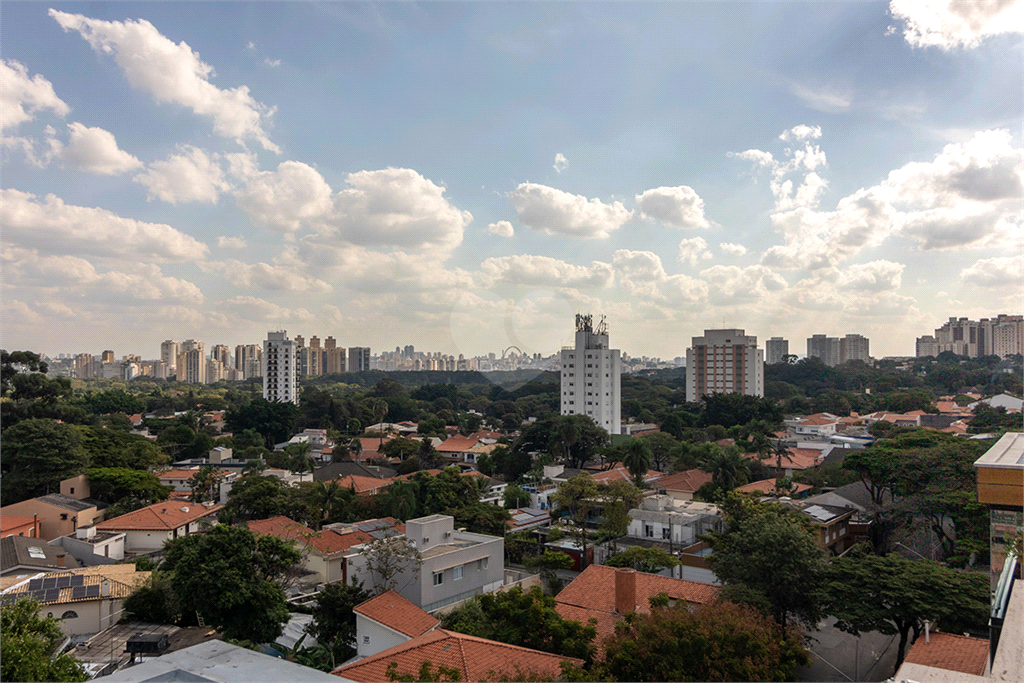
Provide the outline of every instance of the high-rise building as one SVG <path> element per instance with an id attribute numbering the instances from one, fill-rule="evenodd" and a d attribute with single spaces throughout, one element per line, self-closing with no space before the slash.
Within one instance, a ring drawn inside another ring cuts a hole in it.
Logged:
<path id="1" fill-rule="evenodd" d="M 840 364 L 855 360 L 860 360 L 866 363 L 870 360 L 869 345 L 869 339 L 859 334 L 848 334 L 840 340 Z"/>
<path id="2" fill-rule="evenodd" d="M 947 323 L 935 330 L 934 344 L 928 343 L 929 334 L 919 339 L 918 356 L 930 355 L 935 356 L 942 352 L 950 351 L 958 355 L 973 357 L 995 354 L 1004 357 L 1024 353 L 1024 316 L 1000 314 L 993 319 L 983 318 L 979 321 L 973 321 L 964 317 L 958 318 L 950 317 Z"/>
<path id="3" fill-rule="evenodd" d="M 346 356 L 345 349 L 337 347 L 337 342 L 332 336 L 328 336 L 324 341 L 323 362 L 323 374 L 332 374 L 345 372 L 346 368 Z"/>
<path id="4" fill-rule="evenodd" d="M 76 354 L 74 361 L 74 376 L 79 379 L 88 379 L 94 377 L 96 373 L 96 365 L 94 355 L 87 353 Z"/>
<path id="5" fill-rule="evenodd" d="M 200 341 L 198 348 L 194 347 L 179 356 L 178 365 L 176 372 L 177 380 L 182 382 L 199 384 L 203 384 L 207 383 L 207 361 L 203 344 Z"/>
<path id="6" fill-rule="evenodd" d="M 235 368 L 241 372 L 243 379 L 261 376 L 261 372 L 262 346 L 254 344 L 238 345 L 235 348 Z"/>
<path id="7" fill-rule="evenodd" d="M 268 338 L 264 341 L 263 364 L 263 398 L 269 401 L 299 403 L 299 382 L 298 349 L 297 342 L 287 338 L 286 331 L 268 331 Z"/>
<path id="8" fill-rule="evenodd" d="M 781 337 L 773 337 L 765 342 L 765 364 L 775 364 L 785 362 L 785 358 L 789 353 L 789 349 L 788 340 Z"/>
<path id="9" fill-rule="evenodd" d="M 687 352 L 687 401 L 695 402 L 705 395 L 715 393 L 736 393 L 764 397 L 764 361 L 763 352 L 757 348 L 757 336 L 747 336 L 744 329 L 713 329 L 704 331 L 704 337 L 692 337 L 692 343 Z"/>
<path id="10" fill-rule="evenodd" d="M 106 363 L 110 362 L 114 362 L 115 360 L 114 352 L 111 350 L 104 350 L 102 353 L 101 362 Z"/>
<path id="11" fill-rule="evenodd" d="M 323 374 L 323 352 L 320 339 L 315 335 L 310 338 L 306 362 L 305 374 L 312 376 L 319 376 Z"/>
<path id="12" fill-rule="evenodd" d="M 581 414 L 589 416 L 593 421 L 611 434 L 621 434 L 621 350 L 610 348 L 607 326 L 603 318 L 594 328 L 591 315 L 576 314 L 575 346 L 561 349 L 561 415 Z"/>
<path id="13" fill-rule="evenodd" d="M 361 372 L 370 370 L 370 357 L 371 355 L 369 347 L 349 347 L 347 358 L 347 372 Z"/>
<path id="14" fill-rule="evenodd" d="M 181 351 L 181 346 L 179 342 L 174 340 L 167 340 L 161 343 L 161 353 L 160 358 L 165 364 L 167 368 L 167 372 L 172 376 L 176 367 L 177 358 Z"/>
<path id="15" fill-rule="evenodd" d="M 823 334 L 816 334 L 807 339 L 807 350 L 806 354 L 808 358 L 814 357 L 819 358 L 826 366 L 833 367 L 840 364 L 840 341 L 838 337 L 828 337 Z"/>
<path id="16" fill-rule="evenodd" d="M 232 367 L 231 356 L 228 346 L 222 344 L 214 345 L 211 351 L 211 358 L 220 362 L 225 369 Z"/>

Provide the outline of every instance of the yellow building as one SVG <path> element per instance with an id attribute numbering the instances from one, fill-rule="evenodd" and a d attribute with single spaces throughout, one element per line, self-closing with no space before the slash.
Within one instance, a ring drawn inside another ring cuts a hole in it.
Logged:
<path id="1" fill-rule="evenodd" d="M 988 506 L 990 511 L 990 531 L 991 567 L 993 587 L 1001 574 L 1010 543 L 1024 528 L 1024 433 L 1006 433 L 984 454 L 974 464 L 977 469 L 978 491 L 978 501 Z"/>

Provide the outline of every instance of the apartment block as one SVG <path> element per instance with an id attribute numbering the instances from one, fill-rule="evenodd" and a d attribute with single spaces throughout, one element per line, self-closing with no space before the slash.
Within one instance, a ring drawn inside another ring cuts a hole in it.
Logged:
<path id="1" fill-rule="evenodd" d="M 370 357 L 371 355 L 369 347 L 349 347 L 347 358 L 347 372 L 363 372 L 371 369 L 370 364 Z"/>
<path id="2" fill-rule="evenodd" d="M 765 342 L 765 363 L 770 364 L 775 364 L 785 362 L 785 356 L 789 355 L 789 341 L 781 337 L 773 337 Z"/>
<path id="3" fill-rule="evenodd" d="M 712 329 L 704 331 L 704 336 L 692 338 L 691 346 L 687 352 L 687 400 L 695 402 L 705 395 L 715 393 L 740 393 L 745 395 L 764 396 L 764 352 L 757 347 L 757 337 L 745 334 L 744 329 Z"/>
<path id="4" fill-rule="evenodd" d="M 263 398 L 269 401 L 299 403 L 299 369 L 298 348 L 296 341 L 288 339 L 286 331 L 268 331 L 268 338 L 264 341 L 263 362 Z"/>
<path id="5" fill-rule="evenodd" d="M 934 331 L 934 336 L 927 335 L 917 339 L 917 357 L 936 356 L 940 353 L 949 351 L 961 356 L 976 357 L 988 355 L 1011 356 L 1024 353 L 1024 316 L 1000 314 L 993 318 L 983 318 L 977 322 L 964 317 L 950 317 L 948 321 Z"/>
<path id="6" fill-rule="evenodd" d="M 597 424 L 612 434 L 621 434 L 621 376 L 622 370 L 620 350 L 609 348 L 609 338 L 606 324 L 603 319 L 594 327 L 591 315 L 576 314 L 575 346 L 561 349 L 561 415 L 581 414 L 589 416 Z"/>
<path id="7" fill-rule="evenodd" d="M 834 337 L 828 337 L 823 334 L 817 334 L 807 339 L 807 357 L 817 357 L 825 364 L 830 367 L 841 365 L 851 360 L 860 360 L 866 362 L 870 361 L 869 339 L 859 334 L 849 334 L 842 338 Z"/>

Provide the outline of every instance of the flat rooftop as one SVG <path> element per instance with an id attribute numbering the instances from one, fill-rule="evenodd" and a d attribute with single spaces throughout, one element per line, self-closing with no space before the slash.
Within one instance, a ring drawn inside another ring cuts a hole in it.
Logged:
<path id="1" fill-rule="evenodd" d="M 998 468 L 1011 468 L 1024 469 L 1024 433 L 1008 432 L 1001 437 L 988 451 L 975 461 L 975 467 Z"/>

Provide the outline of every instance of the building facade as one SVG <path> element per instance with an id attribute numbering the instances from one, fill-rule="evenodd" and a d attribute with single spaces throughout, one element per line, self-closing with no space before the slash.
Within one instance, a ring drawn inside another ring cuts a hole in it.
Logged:
<path id="1" fill-rule="evenodd" d="M 178 356 L 181 351 L 181 347 L 180 342 L 173 340 L 167 340 L 161 343 L 161 354 L 160 358 L 165 364 L 168 369 L 168 374 L 173 375 L 175 370 Z"/>
<path id="2" fill-rule="evenodd" d="M 713 329 L 704 331 L 704 337 L 692 337 L 692 343 L 687 353 L 687 400 L 695 402 L 705 395 L 715 393 L 740 393 L 745 395 L 764 396 L 764 354 L 757 346 L 757 336 L 746 335 L 744 329 Z"/>
<path id="3" fill-rule="evenodd" d="M 369 347 L 349 347 L 347 357 L 347 372 L 361 372 L 371 370 L 370 361 L 371 351 Z"/>
<path id="4" fill-rule="evenodd" d="M 936 356 L 940 353 L 950 351 L 958 355 L 976 357 L 988 355 L 1011 356 L 1024 353 L 1024 316 L 1000 314 L 993 318 L 983 318 L 977 322 L 964 317 L 958 318 L 952 317 L 941 327 L 935 330 L 934 336 L 927 335 L 917 339 L 917 357 Z"/>
<path id="5" fill-rule="evenodd" d="M 264 341 L 262 374 L 263 378 L 263 398 L 270 401 L 299 403 L 299 364 L 297 343 L 287 337 L 286 330 L 268 332 L 268 338 Z"/>
<path id="6" fill-rule="evenodd" d="M 867 363 L 870 359 L 869 339 L 859 334 L 847 334 L 844 338 L 828 337 L 823 334 L 817 334 L 807 339 L 807 357 L 816 357 L 829 367 L 840 365 L 852 360 L 860 360 Z"/>
<path id="7" fill-rule="evenodd" d="M 785 358 L 789 353 L 789 341 L 781 337 L 773 337 L 766 341 L 765 350 L 765 364 L 775 364 L 785 362 Z"/>
<path id="8" fill-rule="evenodd" d="M 563 348 L 561 352 L 561 415 L 585 414 L 611 434 L 621 434 L 621 350 L 609 348 L 609 339 L 606 325 L 603 320 L 594 328 L 591 315 L 576 314 L 575 346 Z"/>

